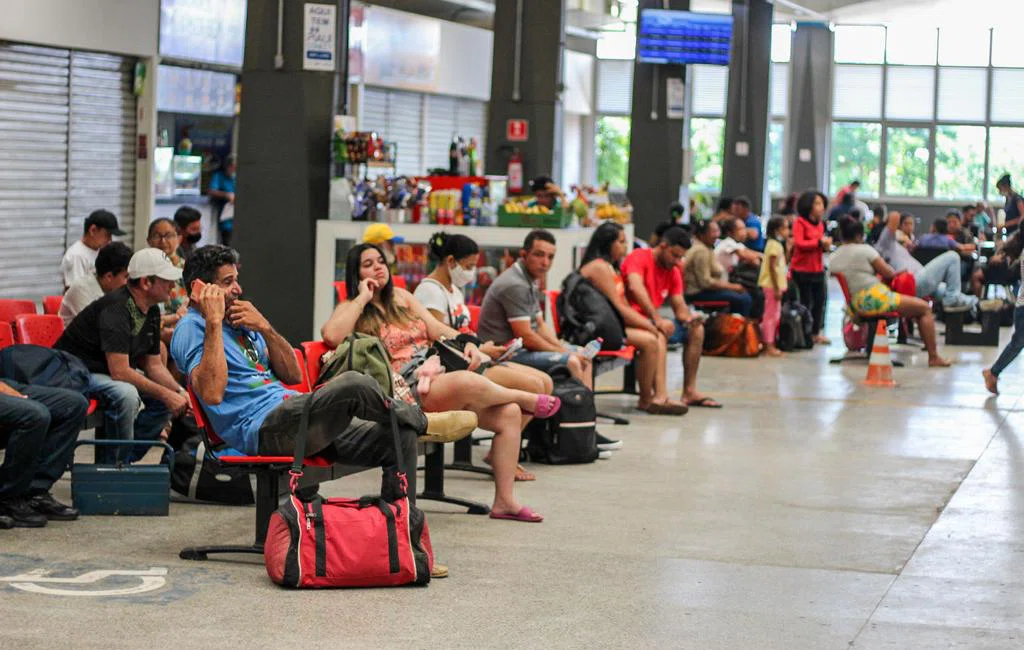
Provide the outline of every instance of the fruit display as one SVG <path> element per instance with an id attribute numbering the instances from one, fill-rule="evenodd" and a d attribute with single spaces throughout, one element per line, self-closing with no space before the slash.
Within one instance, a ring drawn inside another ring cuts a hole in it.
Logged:
<path id="1" fill-rule="evenodd" d="M 503 207 L 507 214 L 553 214 L 552 210 L 546 206 L 538 205 L 530 206 L 527 201 L 507 200 Z"/>
<path id="2" fill-rule="evenodd" d="M 632 220 L 632 210 L 631 206 L 621 206 L 610 204 L 598 205 L 595 210 L 594 217 L 599 221 L 611 220 L 621 224 L 630 223 Z"/>

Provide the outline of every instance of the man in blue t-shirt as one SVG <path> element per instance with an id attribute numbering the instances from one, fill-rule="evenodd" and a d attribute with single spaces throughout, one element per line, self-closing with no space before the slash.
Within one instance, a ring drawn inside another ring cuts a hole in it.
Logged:
<path id="1" fill-rule="evenodd" d="M 302 411 L 311 399 L 305 455 L 320 455 L 345 464 L 388 467 L 396 464 L 387 400 L 375 380 L 359 372 L 344 373 L 310 395 L 285 388 L 281 382 L 299 383 L 304 377 L 291 345 L 250 302 L 239 299 L 242 293 L 238 280 L 238 255 L 233 249 L 215 244 L 197 249 L 186 262 L 184 270 L 185 285 L 190 294 L 190 309 L 176 326 L 170 349 L 173 359 L 188 380 L 214 432 L 231 447 L 245 454 L 293 455 Z M 417 407 L 396 401 L 392 403 L 398 422 L 410 498 L 414 498 L 417 436 L 427 431 L 427 419 Z"/>
<path id="2" fill-rule="evenodd" d="M 732 202 L 732 212 L 735 217 L 742 220 L 747 228 L 747 237 L 745 243 L 746 247 L 757 252 L 763 253 L 766 241 L 762 226 L 761 217 L 751 212 L 751 201 L 745 196 L 736 197 Z"/>

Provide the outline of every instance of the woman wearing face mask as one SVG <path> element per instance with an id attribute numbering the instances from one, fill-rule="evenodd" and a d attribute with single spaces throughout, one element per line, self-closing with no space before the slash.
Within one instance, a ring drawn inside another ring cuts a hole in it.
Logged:
<path id="1" fill-rule="evenodd" d="M 439 322 L 462 332 L 470 332 L 471 315 L 464 299 L 464 288 L 475 280 L 479 248 L 476 242 L 464 235 L 439 232 L 430 237 L 430 254 L 436 265 L 433 271 L 416 288 L 414 295 Z M 553 387 L 552 379 L 546 374 L 530 367 L 512 363 L 491 364 L 484 372 L 484 376 L 500 386 L 541 394 L 551 394 Z M 492 359 L 498 359 L 505 349 L 490 342 L 480 345 L 481 351 Z M 534 480 L 536 476 L 517 465 L 516 480 L 525 481 Z M 522 424 L 523 428 L 531 418 L 524 414 Z M 490 454 L 484 460 L 490 465 Z"/>

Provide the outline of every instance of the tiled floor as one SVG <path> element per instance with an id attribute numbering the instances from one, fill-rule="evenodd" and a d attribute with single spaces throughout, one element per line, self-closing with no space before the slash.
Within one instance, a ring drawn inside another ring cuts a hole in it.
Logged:
<path id="1" fill-rule="evenodd" d="M 424 501 L 436 547 L 452 576 L 422 589 L 290 593 L 272 585 L 256 559 L 191 563 L 176 559 L 181 546 L 205 541 L 244 542 L 250 537 L 251 509 L 174 504 L 170 518 L 111 519 L 95 517 L 34 531 L 0 531 L 0 577 L 37 567 L 72 576 L 88 569 L 167 567 L 166 585 L 155 592 L 116 598 L 61 597 L 28 593 L 0 583 L 0 647 L 52 648 L 56 639 L 73 648 L 241 647 L 564 648 L 826 649 L 1019 648 L 1024 644 L 1024 434 L 1024 362 L 1006 372 L 1000 397 L 987 398 L 979 373 L 996 349 L 945 348 L 958 362 L 951 370 L 928 370 L 923 353 L 905 346 L 894 353 L 909 365 L 896 371 L 897 389 L 863 388 L 864 365 L 831 366 L 826 360 L 840 351 L 839 344 L 774 360 L 704 359 L 700 387 L 727 404 L 722 411 L 699 409 L 680 419 L 630 413 L 630 427 L 603 427 L 604 433 L 625 439 L 625 449 L 591 466 L 533 467 L 539 481 L 518 486 L 521 499 L 548 517 L 542 525 L 495 522 Z M 486 478 L 454 472 L 448 474 L 448 492 L 485 501 L 492 491 Z M 377 488 L 371 472 L 325 486 L 326 494 L 364 494 Z M 631 397 L 600 397 L 604 410 L 630 412 Z M 671 375 L 678 390 L 679 360 L 672 358 Z M 66 480 L 56 490 L 67 497 Z"/>

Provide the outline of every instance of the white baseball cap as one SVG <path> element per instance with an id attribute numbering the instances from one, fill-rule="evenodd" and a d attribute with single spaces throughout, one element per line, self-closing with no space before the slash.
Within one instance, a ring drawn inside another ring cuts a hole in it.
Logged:
<path id="1" fill-rule="evenodd" d="M 128 265 L 127 271 L 129 279 L 137 279 L 145 277 L 155 276 L 165 280 L 176 281 L 182 279 L 182 270 L 175 266 L 164 252 L 155 248 L 146 248 L 133 254 Z"/>

